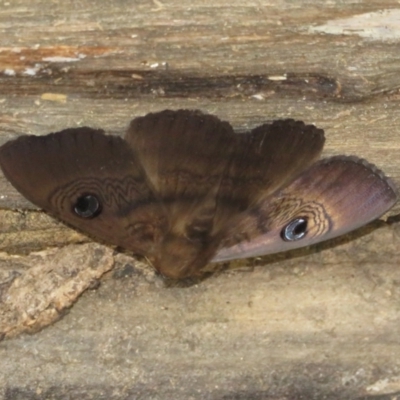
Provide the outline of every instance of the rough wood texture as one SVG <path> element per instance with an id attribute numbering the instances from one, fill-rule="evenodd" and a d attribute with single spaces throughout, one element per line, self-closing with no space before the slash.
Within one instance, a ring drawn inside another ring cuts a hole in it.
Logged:
<path id="1" fill-rule="evenodd" d="M 399 70 L 400 10 L 396 1 L 255 1 L 187 0 L 46 2 L 42 0 L 0 2 L 0 143 L 23 133 L 44 134 L 64 128 L 85 125 L 102 128 L 110 133 L 122 134 L 132 117 L 167 108 L 199 108 L 230 121 L 236 129 L 246 130 L 271 119 L 290 117 L 313 123 L 326 130 L 327 141 L 325 155 L 356 154 L 378 165 L 400 185 L 399 147 L 400 89 Z M 98 290 L 85 293 L 64 319 L 39 333 L 0 343 L 0 395 L 5 399 L 79 398 L 228 399 L 393 399 L 400 394 L 399 283 L 399 226 L 376 224 L 347 239 L 282 256 L 246 261 L 253 269 L 224 272 L 190 288 L 167 288 L 150 269 L 139 268 L 134 260 L 120 254 L 115 260 L 117 268 Z M 29 251 L 75 244 L 88 240 L 38 212 L 0 177 L 0 250 L 29 257 Z M 19 267 L 11 257 L 0 266 L 3 284 Z"/>
<path id="2" fill-rule="evenodd" d="M 12 337 L 22 332 L 35 332 L 59 319 L 81 294 L 102 276 L 106 272 L 112 269 L 114 262 L 111 249 L 97 244 L 87 244 L 82 246 L 66 246 L 61 249 L 56 248 L 42 252 L 34 253 L 27 257 L 0 255 L 0 262 L 3 266 L 0 270 L 1 275 L 7 274 L 6 280 L 2 278 L 0 310 L 0 339 Z"/>

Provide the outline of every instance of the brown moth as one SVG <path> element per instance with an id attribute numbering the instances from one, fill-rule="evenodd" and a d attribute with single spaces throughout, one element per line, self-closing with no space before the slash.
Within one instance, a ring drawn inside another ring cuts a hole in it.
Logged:
<path id="1" fill-rule="evenodd" d="M 43 136 L 22 136 L 0 147 L 0 165 L 7 179 L 29 200 L 63 221 L 93 236 L 146 257 L 159 272 L 170 278 L 183 278 L 199 275 L 206 263 L 263 255 L 309 245 L 349 232 L 381 216 L 397 201 L 397 192 L 390 180 L 374 166 L 356 157 L 338 156 L 316 162 L 323 148 L 324 132 L 314 126 L 291 120 L 281 120 L 260 126 L 245 134 L 236 134 L 229 123 L 197 111 L 183 110 L 173 111 L 168 110 L 136 118 L 132 121 L 124 138 L 105 135 L 103 131 L 86 127 L 69 129 Z"/>

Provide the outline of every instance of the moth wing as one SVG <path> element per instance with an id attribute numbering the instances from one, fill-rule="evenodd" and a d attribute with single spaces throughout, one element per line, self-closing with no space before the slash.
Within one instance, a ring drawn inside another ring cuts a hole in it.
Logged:
<path id="1" fill-rule="evenodd" d="M 203 114 L 199 111 L 183 110 L 173 111 L 168 110 L 133 119 L 126 135 L 126 139 L 142 164 L 161 199 L 169 201 L 174 199 L 182 210 L 179 200 L 186 199 L 191 205 L 189 209 L 192 216 L 199 213 L 193 212 L 201 203 L 200 208 L 214 216 L 220 214 L 220 221 L 222 225 L 234 214 L 257 202 L 259 196 L 265 196 L 283 186 L 313 163 L 320 155 L 324 142 L 324 135 L 322 130 L 299 121 L 283 120 L 259 126 L 249 133 L 235 134 L 229 123 L 221 121 L 215 116 Z"/>
<path id="2" fill-rule="evenodd" d="M 182 218 L 182 203 L 186 203 L 187 213 L 193 215 L 201 213 L 205 208 L 215 206 L 216 198 L 222 178 L 226 172 L 227 167 L 236 143 L 236 137 L 230 124 L 222 121 L 214 116 L 204 114 L 196 110 L 166 110 L 161 112 L 149 114 L 132 120 L 125 138 L 140 161 L 160 198 L 169 205 L 173 219 L 176 211 Z"/>
<path id="3" fill-rule="evenodd" d="M 33 203 L 72 226 L 109 243 L 122 246 L 142 254 L 160 232 L 160 223 L 165 216 L 148 183 L 144 172 L 127 143 L 119 137 L 105 135 L 102 131 L 83 127 L 74 129 L 68 129 L 44 136 L 22 136 L 3 145 L 0 149 L 0 165 L 6 177 L 18 191 Z M 74 212 L 78 201 L 87 195 L 93 196 L 98 200 L 99 212 L 95 218 L 85 218 Z"/>
<path id="4" fill-rule="evenodd" d="M 237 135 L 238 139 L 235 151 L 220 192 L 220 198 L 229 200 L 230 198 L 239 205 L 241 211 L 257 203 L 263 198 L 273 193 L 278 189 L 285 186 L 303 171 L 313 164 L 319 157 L 325 141 L 323 130 L 293 119 L 277 120 L 277 121 L 257 127 L 250 132 Z"/>
<path id="5" fill-rule="evenodd" d="M 240 258 L 259 256 L 306 246 L 336 237 L 358 228 L 378 218 L 392 207 L 397 200 L 397 192 L 392 182 L 378 169 L 364 160 L 353 157 L 338 156 L 322 160 L 309 168 L 285 188 L 277 191 L 274 195 L 267 197 L 256 206 L 239 216 L 232 225 L 213 260 L 214 262 Z"/>
<path id="6" fill-rule="evenodd" d="M 131 123 L 125 138 L 146 171 L 151 182 L 161 201 L 165 204 L 171 228 L 159 253 L 159 259 L 153 260 L 153 264 L 162 266 L 159 270 L 168 275 L 176 277 L 194 273 L 200 269 L 212 258 L 219 246 L 220 239 L 225 235 L 226 229 L 239 212 L 258 202 L 258 197 L 272 192 L 309 166 L 320 154 L 324 141 L 323 131 L 312 126 L 291 120 L 278 121 L 258 127 L 249 133 L 240 135 L 234 133 L 231 125 L 211 115 L 205 115 L 198 111 L 182 110 L 175 111 L 167 110 L 134 119 Z"/>
<path id="7" fill-rule="evenodd" d="M 207 115 L 195 110 L 165 110 L 132 120 L 125 137 L 135 155 L 143 166 L 154 190 L 167 211 L 170 229 L 156 256 L 151 261 L 164 274 L 178 279 L 197 272 L 206 264 L 215 252 L 219 242 L 217 236 L 220 229 L 235 212 L 231 210 L 225 214 L 223 218 L 218 218 L 220 210 L 218 202 L 218 193 L 236 145 L 237 138 L 230 124 L 211 115 Z"/>

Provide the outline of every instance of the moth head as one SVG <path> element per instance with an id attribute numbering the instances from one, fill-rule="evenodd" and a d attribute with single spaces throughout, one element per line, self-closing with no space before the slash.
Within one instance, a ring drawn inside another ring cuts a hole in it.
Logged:
<path id="1" fill-rule="evenodd" d="M 182 279 L 199 274 L 201 269 L 210 259 L 215 251 L 215 247 L 213 242 L 208 243 L 201 240 L 192 240 L 184 236 L 169 233 L 164 238 L 152 256 L 148 257 L 150 262 L 156 270 L 166 277 L 173 279 Z"/>

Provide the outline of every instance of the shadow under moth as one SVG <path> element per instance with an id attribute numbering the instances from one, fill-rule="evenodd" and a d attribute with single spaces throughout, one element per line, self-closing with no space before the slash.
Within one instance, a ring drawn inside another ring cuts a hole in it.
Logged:
<path id="1" fill-rule="evenodd" d="M 0 149 L 0 165 L 6 177 L 16 189 L 30 201 L 66 223 L 94 237 L 144 256 L 164 276 L 177 279 L 199 276 L 206 263 L 258 256 L 306 246 L 344 234 L 380 217 L 397 201 L 397 191 L 393 184 L 381 171 L 366 161 L 353 156 L 337 156 L 317 161 L 324 145 L 324 131 L 313 126 L 289 119 L 262 125 L 247 133 L 236 134 L 230 124 L 213 116 L 190 110 L 167 110 L 133 119 L 124 138 L 106 135 L 103 131 L 85 127 L 69 129 L 43 136 L 22 136 L 3 145 Z"/>

